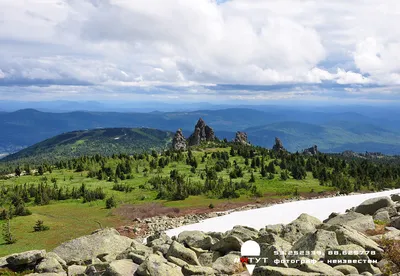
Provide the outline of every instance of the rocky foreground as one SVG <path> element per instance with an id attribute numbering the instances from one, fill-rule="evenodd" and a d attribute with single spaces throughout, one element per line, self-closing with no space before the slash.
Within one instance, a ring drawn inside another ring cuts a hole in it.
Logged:
<path id="1" fill-rule="evenodd" d="M 0 258 L 0 267 L 16 271 L 33 270 L 32 275 L 105 275 L 116 276 L 133 275 L 144 276 L 221 275 L 249 275 L 244 264 L 240 260 L 242 243 L 251 240 L 255 241 L 260 245 L 261 253 L 259 257 L 263 261 L 258 263 L 252 275 L 400 275 L 400 194 L 389 197 L 381 197 L 368 200 L 343 214 L 333 213 L 323 222 L 305 213 L 289 224 L 268 225 L 259 231 L 248 227 L 238 226 L 225 233 L 205 233 L 198 231 L 186 231 L 171 239 L 164 233 L 157 233 L 147 238 L 146 243 L 120 235 L 115 229 L 100 229 L 90 235 L 66 242 L 50 252 L 43 250 L 36 250 L 15 254 Z"/>

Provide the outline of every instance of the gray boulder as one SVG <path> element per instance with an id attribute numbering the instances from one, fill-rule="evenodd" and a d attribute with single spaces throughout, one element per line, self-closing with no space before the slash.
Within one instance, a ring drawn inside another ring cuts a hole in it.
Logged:
<path id="1" fill-rule="evenodd" d="M 357 275 L 359 274 L 358 270 L 354 266 L 348 265 L 337 265 L 339 266 L 334 266 L 333 268 L 338 271 L 342 272 L 344 275 L 348 275 L 352 274 Z"/>
<path id="2" fill-rule="evenodd" d="M 318 273 L 312 273 L 304 272 L 294 268 L 289 268 L 270 266 L 258 266 L 260 267 L 256 267 L 253 273 L 253 276 L 266 276 L 264 275 L 273 276 L 294 276 L 292 275 L 302 276 L 321 275 Z"/>
<path id="3" fill-rule="evenodd" d="M 133 240 L 127 237 L 121 236 L 117 230 L 111 228 L 107 228 L 93 233 L 93 234 L 81 237 L 64 243 L 57 247 L 53 251 L 69 264 L 77 260 L 81 260 L 86 261 L 95 258 L 99 255 L 109 254 L 114 260 L 118 254 L 126 250 L 132 244 Z"/>
<path id="4" fill-rule="evenodd" d="M 178 242 L 174 241 L 171 245 L 167 253 L 167 258 L 171 256 L 179 259 L 182 260 L 188 264 L 195 265 L 200 265 L 196 253 L 192 250 L 188 248 L 187 248 Z"/>
<path id="5" fill-rule="evenodd" d="M 341 272 L 322 262 L 317 262 L 313 263 L 309 262 L 304 262 L 302 263 L 293 268 L 296 268 L 304 272 L 313 273 L 318 273 L 321 275 L 340 276 L 341 276 L 345 275 Z"/>
<path id="6" fill-rule="evenodd" d="M 394 205 L 394 203 L 389 196 L 385 196 L 384 197 L 380 197 L 369 199 L 363 202 L 358 206 L 355 208 L 355 212 L 360 213 L 366 215 L 372 215 L 378 210 L 382 208 L 387 207 Z"/>
<path id="7" fill-rule="evenodd" d="M 68 276 L 85 276 L 86 266 L 76 265 L 72 265 L 68 267 Z"/>
<path id="8" fill-rule="evenodd" d="M 284 227 L 282 232 L 281 233 L 281 237 L 286 240 L 292 243 L 296 241 L 301 238 L 304 234 L 315 231 L 317 226 L 321 225 L 322 223 L 320 220 L 307 214 L 301 214 L 298 218 L 285 226 Z"/>
<path id="9" fill-rule="evenodd" d="M 240 251 L 243 241 L 235 236 L 228 236 L 219 241 L 211 247 L 211 250 L 214 251 L 218 251 L 224 254 L 228 253 L 232 251 Z"/>
<path id="10" fill-rule="evenodd" d="M 374 221 L 378 221 L 386 223 L 390 223 L 390 219 L 389 212 L 387 211 L 380 211 L 376 213 L 375 213 L 373 217 Z"/>
<path id="11" fill-rule="evenodd" d="M 370 251 L 375 253 L 374 255 L 370 255 L 372 258 L 380 260 L 382 256 L 383 251 L 378 244 L 367 236 L 346 225 L 341 226 L 339 225 L 333 225 L 327 229 L 336 233 L 336 237 L 339 245 L 344 245 L 355 244 L 360 246 L 364 248 L 365 250 Z"/>
<path id="12" fill-rule="evenodd" d="M 349 213 L 339 215 L 327 221 L 326 220 L 326 224 L 331 225 L 346 225 L 351 227 L 360 232 L 365 232 L 368 230 L 373 230 L 375 229 L 375 225 L 372 216 L 366 215 L 361 214 L 353 211 L 347 212 Z"/>
<path id="13" fill-rule="evenodd" d="M 287 252 L 290 250 L 284 250 L 276 245 L 272 245 L 265 243 L 261 243 L 260 246 L 261 252 L 260 257 L 262 258 L 266 258 L 266 262 L 263 262 L 262 265 L 267 265 L 283 267 L 288 267 L 286 256 L 283 254 L 275 254 L 278 252 Z"/>
<path id="14" fill-rule="evenodd" d="M 232 230 L 227 231 L 224 236 L 226 237 L 229 236 L 234 236 L 238 238 L 242 241 L 244 242 L 250 240 L 255 240 L 259 236 L 259 232 L 255 229 L 250 227 L 244 226 L 234 226 Z"/>
<path id="15" fill-rule="evenodd" d="M 200 254 L 198 257 L 198 259 L 201 265 L 203 266 L 212 267 L 214 262 L 220 257 L 221 257 L 221 254 L 217 251 L 213 251 L 215 252 L 209 252 Z"/>
<path id="16" fill-rule="evenodd" d="M 392 219 L 390 225 L 395 228 L 398 229 L 400 229 L 400 217 L 395 217 L 397 218 Z"/>
<path id="17" fill-rule="evenodd" d="M 33 251 L 28 251 L 11 255 L 6 258 L 6 260 L 9 266 L 15 267 L 29 265 L 35 264 L 46 256 L 46 251 L 44 250 L 31 250 Z"/>
<path id="18" fill-rule="evenodd" d="M 289 242 L 281 238 L 277 235 L 272 233 L 262 233 L 264 234 L 260 234 L 260 236 L 254 240 L 260 244 L 263 243 L 268 243 L 266 244 L 277 246 L 275 247 L 280 248 L 281 251 L 285 251 L 285 252 L 289 251 L 292 247 L 292 244 Z"/>
<path id="19" fill-rule="evenodd" d="M 261 235 L 266 232 L 267 233 L 272 233 L 280 236 L 284 229 L 284 224 L 276 224 L 274 225 L 267 225 L 264 229 L 260 230 L 260 232 L 259 234 Z"/>
<path id="20" fill-rule="evenodd" d="M 395 202 L 400 202 L 400 194 L 392 194 L 391 196 L 391 200 Z"/>
<path id="21" fill-rule="evenodd" d="M 240 256 L 235 254 L 228 254 L 224 256 L 217 259 L 214 263 L 212 267 L 216 272 L 217 275 L 222 274 L 222 275 L 226 274 L 230 275 L 238 273 L 245 271 L 245 268 L 242 263 L 238 262 L 237 263 L 237 259 L 241 257 Z"/>
<path id="22" fill-rule="evenodd" d="M 207 250 L 209 250 L 211 247 L 215 242 L 215 240 L 210 236 L 200 231 L 184 231 L 179 234 L 177 241 L 191 247 L 199 248 Z"/>
<path id="23" fill-rule="evenodd" d="M 35 272 L 42 273 L 50 273 L 48 272 L 55 273 L 64 272 L 63 266 L 62 266 L 56 258 L 52 257 L 45 257 L 35 268 Z"/>
<path id="24" fill-rule="evenodd" d="M 131 261 L 133 260 L 115 260 L 109 264 L 104 274 L 104 276 L 133 276 L 136 271 L 138 267 L 139 266 Z"/>
<path id="25" fill-rule="evenodd" d="M 170 263 L 165 259 L 161 256 L 154 254 L 150 254 L 146 259 L 137 269 L 136 274 L 139 276 L 155 276 L 153 275 L 162 276 L 183 276 L 183 274 L 180 267 L 174 264 Z"/>
<path id="26" fill-rule="evenodd" d="M 195 266 L 189 265 L 185 265 L 182 269 L 182 273 L 186 276 L 198 275 L 205 276 L 213 276 L 215 275 L 214 271 L 215 270 L 210 267 Z"/>
<path id="27" fill-rule="evenodd" d="M 313 255 L 306 256 L 312 259 L 318 260 L 324 256 L 325 251 L 327 247 L 334 247 L 339 245 L 339 244 L 336 238 L 336 234 L 334 232 L 328 231 L 321 229 L 314 232 L 308 233 L 301 237 L 293 246 L 291 250 L 296 252 L 301 251 L 313 251 L 317 252 Z M 319 251 L 322 254 L 318 254 Z"/>

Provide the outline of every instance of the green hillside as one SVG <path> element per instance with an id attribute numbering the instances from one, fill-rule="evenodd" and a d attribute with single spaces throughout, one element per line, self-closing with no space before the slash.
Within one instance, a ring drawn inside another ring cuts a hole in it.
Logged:
<path id="1" fill-rule="evenodd" d="M 109 156 L 115 154 L 125 153 L 126 154 L 138 153 L 150 150 L 160 150 L 168 147 L 172 139 L 173 133 L 154 129 L 144 128 L 107 128 L 101 129 L 75 131 L 62 134 L 43 141 L 2 159 L 2 162 L 7 161 L 22 160 L 26 162 L 37 162 L 41 160 L 52 161 L 86 155 L 92 155 L 99 154 Z"/>

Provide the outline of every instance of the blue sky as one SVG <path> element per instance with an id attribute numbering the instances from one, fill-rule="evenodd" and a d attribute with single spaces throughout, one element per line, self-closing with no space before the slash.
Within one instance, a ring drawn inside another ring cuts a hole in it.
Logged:
<path id="1" fill-rule="evenodd" d="M 134 0 L 128 1 L 106 0 L 50 0 L 46 1 L 22 0 L 18 1 L 1 1 L 0 44 L 0 100 L 12 100 L 43 101 L 63 99 L 72 100 L 116 100 L 121 99 L 135 101 L 237 102 L 243 101 L 256 103 L 278 101 L 391 102 L 400 101 L 400 28 L 400 2 L 396 0 L 339 0 L 333 1 L 305 0 L 237 0 L 223 1 L 201 0 Z"/>

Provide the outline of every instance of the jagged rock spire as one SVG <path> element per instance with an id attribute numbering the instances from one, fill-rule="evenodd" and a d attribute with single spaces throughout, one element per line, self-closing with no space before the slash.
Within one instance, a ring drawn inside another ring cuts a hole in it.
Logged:
<path id="1" fill-rule="evenodd" d="M 216 139 L 215 134 L 212 128 L 207 125 L 206 124 L 202 118 L 199 118 L 198 122 L 196 123 L 194 131 L 192 135 L 188 138 L 188 142 L 189 146 L 195 146 L 200 144 L 201 142 L 206 141 L 213 141 Z"/>

